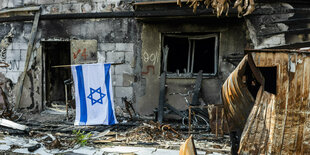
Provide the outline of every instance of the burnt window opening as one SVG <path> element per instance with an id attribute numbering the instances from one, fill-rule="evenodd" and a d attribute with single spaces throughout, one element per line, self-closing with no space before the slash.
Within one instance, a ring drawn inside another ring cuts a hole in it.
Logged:
<path id="1" fill-rule="evenodd" d="M 45 65 L 45 95 L 46 104 L 47 106 L 51 106 L 53 104 L 65 104 L 65 98 L 64 81 L 71 78 L 71 68 L 65 67 L 55 68 L 51 66 L 66 65 L 70 64 L 70 42 L 60 41 L 46 41 L 42 43 L 43 45 L 44 61 L 45 61 L 44 65 Z M 71 90 L 69 88 L 68 97 L 68 98 L 72 98 L 71 94 Z"/>
<path id="2" fill-rule="evenodd" d="M 268 92 L 273 94 L 277 94 L 276 90 L 277 78 L 277 67 L 258 67 L 260 71 L 265 79 L 265 85 L 264 90 Z"/>
<path id="3" fill-rule="evenodd" d="M 165 34 L 163 40 L 162 47 L 163 45 L 163 71 L 166 71 L 168 76 L 188 77 L 192 77 L 192 76 L 197 74 L 200 70 L 203 70 L 203 76 L 209 76 L 216 75 L 217 71 L 218 44 L 218 38 L 217 34 L 197 35 L 188 35 L 182 34 L 178 35 L 174 34 Z"/>

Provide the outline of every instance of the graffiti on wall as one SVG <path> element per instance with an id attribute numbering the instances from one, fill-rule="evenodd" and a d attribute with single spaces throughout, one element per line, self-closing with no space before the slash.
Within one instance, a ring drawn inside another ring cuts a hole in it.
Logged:
<path id="1" fill-rule="evenodd" d="M 92 63 L 96 63 L 98 59 L 97 58 L 97 40 L 72 40 L 71 43 L 71 63 L 74 64 Z"/>
<path id="2" fill-rule="evenodd" d="M 152 73 L 153 76 L 155 73 L 155 64 L 157 64 L 159 62 L 160 58 L 160 57 L 159 53 L 155 53 L 154 55 L 154 53 L 150 54 L 146 52 L 145 51 L 142 55 L 142 57 L 144 64 L 152 64 L 150 65 L 146 65 L 143 70 L 146 70 L 140 73 L 143 75 L 146 75 L 150 73 Z"/>

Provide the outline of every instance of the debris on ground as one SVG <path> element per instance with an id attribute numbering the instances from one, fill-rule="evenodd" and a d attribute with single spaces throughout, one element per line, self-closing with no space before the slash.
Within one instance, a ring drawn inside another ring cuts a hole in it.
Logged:
<path id="1" fill-rule="evenodd" d="M 43 154 L 72 153 L 92 154 L 95 153 L 104 154 L 123 153 L 116 149 L 118 147 L 123 147 L 127 150 L 133 149 L 137 151 L 125 151 L 124 153 L 141 154 L 179 154 L 180 147 L 188 136 L 188 128 L 179 122 L 171 122 L 162 124 L 152 121 L 152 117 L 147 116 L 141 117 L 137 115 L 133 119 L 127 114 L 120 118 L 121 123 L 111 126 L 74 126 L 73 121 L 74 109 L 69 110 L 69 119 L 67 122 L 65 106 L 55 106 L 47 109 L 40 114 L 26 113 L 18 120 L 14 122 L 27 127 L 29 131 L 26 132 L 15 129 L 0 126 L 0 152 L 6 152 Z M 213 134 L 204 130 L 197 129 L 192 132 L 197 151 L 201 154 L 211 153 L 229 154 L 230 149 L 229 140 L 229 136 L 225 135 L 221 137 L 217 137 Z"/>

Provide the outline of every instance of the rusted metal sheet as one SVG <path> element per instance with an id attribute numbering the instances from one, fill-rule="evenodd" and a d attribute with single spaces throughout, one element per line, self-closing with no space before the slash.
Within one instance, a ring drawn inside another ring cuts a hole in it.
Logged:
<path id="1" fill-rule="evenodd" d="M 97 40 L 71 40 L 71 64 L 77 64 L 92 63 L 96 63 L 98 59 L 97 58 Z"/>
<path id="2" fill-rule="evenodd" d="M 269 138 L 269 133 L 273 133 L 274 130 L 273 130 L 272 126 L 274 126 L 275 120 L 275 95 L 267 92 L 268 91 L 264 91 L 262 96 L 260 100 L 255 100 L 257 101 L 254 106 L 248 118 L 248 120 L 244 128 L 241 138 L 240 145 L 239 154 L 259 154 L 264 153 L 264 154 L 268 152 L 268 144 L 272 143 L 273 138 L 271 135 Z"/>
<path id="3" fill-rule="evenodd" d="M 255 84 L 257 88 L 257 91 L 263 91 L 262 86 L 264 85 L 264 81 L 260 73 L 256 68 L 253 62 L 252 58 L 246 55 L 237 67 L 226 80 L 222 87 L 222 99 L 224 106 L 225 112 L 228 122 L 230 131 L 242 130 L 246 122 L 248 116 L 253 106 L 256 96 L 254 92 L 252 95 L 246 84 L 250 82 L 257 81 Z"/>
<path id="4" fill-rule="evenodd" d="M 246 122 L 241 138 L 239 150 L 239 154 L 310 154 L 310 119 L 309 115 L 310 109 L 310 98 L 309 94 L 310 78 L 310 52 L 294 50 L 289 51 L 287 50 L 280 51 L 280 50 L 258 50 L 254 51 L 249 51 L 252 53 L 255 64 L 258 67 L 277 67 L 276 88 L 276 94 L 272 94 L 262 90 L 262 98 L 255 98 L 255 104 Z M 227 106 L 228 112 L 232 113 L 231 109 L 233 101 L 237 100 L 241 101 L 248 98 L 248 91 L 244 90 L 241 90 L 242 95 L 236 96 L 231 95 L 229 99 L 224 100 L 224 106 Z M 236 94 L 232 87 L 221 94 Z M 234 109 L 237 114 L 242 111 L 241 104 Z M 243 118 L 241 117 L 236 117 L 236 113 L 230 117 Z M 223 90 L 228 86 L 223 86 Z M 230 80 L 229 77 L 226 82 Z"/>

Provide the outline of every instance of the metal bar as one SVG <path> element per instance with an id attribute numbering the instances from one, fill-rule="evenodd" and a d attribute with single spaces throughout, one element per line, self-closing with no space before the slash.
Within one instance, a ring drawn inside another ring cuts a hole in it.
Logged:
<path id="1" fill-rule="evenodd" d="M 217 139 L 218 136 L 218 106 L 216 106 L 216 130 L 215 133 Z"/>
<path id="2" fill-rule="evenodd" d="M 67 84 L 65 84 L 65 95 L 66 109 L 66 116 L 67 122 L 69 120 L 68 113 L 68 102 L 67 89 Z"/>
<path id="3" fill-rule="evenodd" d="M 53 68 L 62 68 L 75 66 L 80 65 L 84 65 L 82 64 L 73 64 L 71 65 L 64 65 L 50 66 Z M 120 65 L 125 63 L 123 62 L 119 63 L 111 63 L 111 65 Z"/>
<path id="4" fill-rule="evenodd" d="M 19 108 L 21 96 L 22 94 L 24 81 L 26 73 L 27 72 L 30 60 L 31 54 L 33 50 L 34 41 L 37 33 L 37 31 L 40 15 L 40 11 L 38 11 L 35 15 L 35 17 L 33 23 L 31 34 L 30 41 L 29 39 L 28 45 L 27 54 L 26 58 L 25 67 L 23 72 L 21 78 L 20 86 L 16 96 L 16 108 Z"/>
<path id="5" fill-rule="evenodd" d="M 188 133 L 190 136 L 192 128 L 191 127 L 191 106 L 189 106 L 188 112 L 189 110 L 188 117 Z"/>
<path id="6" fill-rule="evenodd" d="M 192 57 L 191 68 L 191 73 L 193 73 L 194 61 L 195 47 L 195 41 L 191 41 L 193 42 Z"/>
<path id="7" fill-rule="evenodd" d="M 167 60 L 169 52 L 169 47 L 166 45 L 167 46 L 163 47 L 163 58 L 164 62 L 163 60 L 164 66 L 163 71 L 166 72 L 167 72 L 167 66 L 168 62 L 167 61 L 169 60 Z"/>
<path id="8" fill-rule="evenodd" d="M 164 72 L 161 74 L 160 81 L 160 93 L 159 98 L 158 113 L 158 122 L 161 123 L 162 123 L 164 115 L 163 109 L 165 104 L 166 90 L 166 85 L 165 87 L 166 81 L 166 72 Z"/>
<path id="9" fill-rule="evenodd" d="M 186 73 L 189 73 L 190 71 L 190 61 L 191 55 L 190 57 L 191 53 L 190 55 L 191 51 L 191 40 L 188 40 L 189 45 L 188 52 L 188 56 L 187 69 Z"/>
<path id="10" fill-rule="evenodd" d="M 215 38 L 215 46 L 214 53 L 215 51 L 214 58 L 214 63 L 215 61 L 214 70 L 214 74 L 217 74 L 218 66 L 219 62 L 218 64 L 218 52 L 219 54 L 218 50 L 219 46 L 218 48 L 218 35 L 216 35 Z"/>

